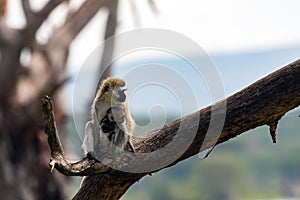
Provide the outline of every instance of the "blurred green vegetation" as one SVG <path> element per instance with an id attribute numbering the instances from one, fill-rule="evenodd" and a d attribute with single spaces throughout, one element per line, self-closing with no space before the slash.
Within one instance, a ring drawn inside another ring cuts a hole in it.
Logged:
<path id="1" fill-rule="evenodd" d="M 273 144 L 267 126 L 259 127 L 216 147 L 207 159 L 202 159 L 197 155 L 174 166 L 163 170 L 150 176 L 146 176 L 142 180 L 131 187 L 122 198 L 122 200 L 133 200 L 137 199 L 150 200 L 162 199 L 167 200 L 192 200 L 199 199 L 204 200 L 247 199 L 257 199 L 300 198 L 300 119 L 298 116 L 300 113 L 300 109 L 288 112 L 278 124 L 277 140 L 277 144 Z M 68 131 L 73 134 L 71 141 L 74 147 L 71 152 L 75 150 L 80 154 L 78 136 L 74 137 L 74 128 L 71 124 L 68 128 L 73 130 Z M 73 178 L 71 183 L 68 195 L 72 196 L 79 186 L 81 178 Z"/>

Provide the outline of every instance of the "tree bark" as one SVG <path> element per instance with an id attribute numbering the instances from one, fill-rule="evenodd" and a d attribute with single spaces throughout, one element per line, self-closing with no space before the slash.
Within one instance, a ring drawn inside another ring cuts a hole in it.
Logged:
<path id="1" fill-rule="evenodd" d="M 192 135 L 191 130 L 196 127 L 196 134 L 188 148 L 176 159 L 172 163 L 167 163 L 163 167 L 145 172 L 126 172 L 109 168 L 100 172 L 93 170 L 83 174 L 86 175 L 91 175 L 83 182 L 73 199 L 119 199 L 128 189 L 133 184 L 149 173 L 158 171 L 164 168 L 169 167 L 194 155 L 203 150 L 213 147 L 218 144 L 225 142 L 251 129 L 264 125 L 270 126 L 270 133 L 275 143 L 277 123 L 286 112 L 295 108 L 300 105 L 300 59 L 256 82 L 239 92 L 215 104 L 198 111 L 168 124 L 159 130 L 149 133 L 143 137 L 135 138 L 133 142 L 137 153 L 146 153 L 153 152 L 168 145 L 175 137 L 180 127 L 180 134 L 176 141 L 182 141 Z M 173 155 L 169 153 L 155 154 L 155 156 L 145 157 L 145 162 L 141 162 L 135 157 L 131 157 L 128 163 L 134 163 L 138 169 L 149 163 L 154 163 L 169 159 Z M 66 174 L 63 169 L 70 169 L 73 167 L 67 162 L 62 164 L 58 158 L 57 163 L 53 166 L 62 173 Z M 49 138 L 57 133 L 57 131 L 47 133 Z M 226 114 L 224 125 L 211 122 L 219 122 L 223 120 Z M 44 123 L 46 127 L 50 125 L 55 122 Z M 82 167 L 88 167 L 82 161 Z M 63 159 L 64 155 L 58 152 Z M 70 175 L 82 175 L 82 173 L 75 174 Z"/>

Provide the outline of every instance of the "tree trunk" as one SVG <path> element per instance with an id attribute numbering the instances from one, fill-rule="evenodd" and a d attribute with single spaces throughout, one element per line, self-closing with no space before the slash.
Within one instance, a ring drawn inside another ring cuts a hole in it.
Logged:
<path id="1" fill-rule="evenodd" d="M 76 10 L 68 10 L 66 5 L 67 18 L 64 22 L 61 27 L 55 27 L 51 36 L 46 44 L 40 44 L 36 39 L 36 34 L 52 12 L 57 6 L 71 2 L 64 0 L 48 0 L 40 10 L 32 10 L 30 0 L 23 0 L 21 1 L 26 23 L 25 27 L 20 29 L 11 28 L 6 22 L 5 16 L 7 12 L 19 12 L 13 8 L 8 9 L 7 0 L 0 0 L 0 116 L 0 183 L 2 183 L 0 189 L 1 199 L 65 199 L 64 189 L 66 177 L 57 174 L 54 176 L 49 173 L 48 164 L 48 157 L 50 150 L 47 145 L 47 139 L 46 135 L 42 134 L 42 127 L 40 100 L 46 94 L 57 97 L 59 95 L 58 90 L 66 81 L 65 72 L 69 49 L 71 43 L 78 34 L 103 6 L 107 6 L 110 0 L 90 0 L 86 1 Z M 65 117 L 59 98 L 56 98 L 55 103 L 57 109 L 55 114 L 59 127 L 62 127 Z M 21 59 L 21 54 L 26 51 L 31 55 L 27 57 L 31 60 L 23 66 Z"/>

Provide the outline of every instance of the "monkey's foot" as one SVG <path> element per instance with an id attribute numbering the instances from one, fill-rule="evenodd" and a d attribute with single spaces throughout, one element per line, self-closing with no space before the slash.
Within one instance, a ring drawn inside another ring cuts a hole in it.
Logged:
<path id="1" fill-rule="evenodd" d="M 93 152 L 88 152 L 86 156 L 87 158 L 91 160 L 96 159 L 96 157 L 95 152 L 91 151 Z"/>

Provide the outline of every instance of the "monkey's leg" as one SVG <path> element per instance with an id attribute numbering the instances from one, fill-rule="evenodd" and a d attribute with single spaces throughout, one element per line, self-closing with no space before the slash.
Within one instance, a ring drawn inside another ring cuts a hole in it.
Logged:
<path id="1" fill-rule="evenodd" d="M 109 133 L 110 135 L 109 139 L 110 143 L 109 141 L 109 146 L 111 149 L 114 145 L 114 143 L 116 136 L 116 134 L 114 133 Z"/>
<path id="2" fill-rule="evenodd" d="M 122 150 L 124 150 L 126 143 L 127 143 L 126 136 L 123 130 L 120 129 L 115 133 L 114 144 Z"/>

